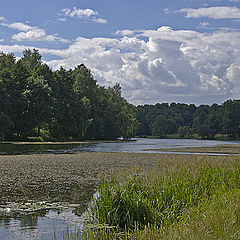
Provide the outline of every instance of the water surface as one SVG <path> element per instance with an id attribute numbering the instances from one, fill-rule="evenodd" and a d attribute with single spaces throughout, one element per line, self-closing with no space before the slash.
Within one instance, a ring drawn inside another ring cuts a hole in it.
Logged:
<path id="1" fill-rule="evenodd" d="M 77 144 L 79 143 L 61 144 L 49 144 L 45 143 L 37 144 L 22 144 L 0 143 L 0 155 L 17 154 L 63 154 L 67 153 L 88 152 L 113 152 L 136 153 L 156 153 L 162 151 L 151 151 L 151 149 L 169 149 L 170 153 L 172 148 L 197 147 L 211 147 L 226 144 L 239 144 L 239 141 L 226 141 L 206 140 L 184 139 L 159 139 L 139 138 L 136 139 L 132 139 L 132 141 L 103 142 L 95 143 L 85 143 Z"/>
<path id="2" fill-rule="evenodd" d="M 195 147 L 211 147 L 226 144 L 239 144 L 240 142 L 234 142 L 206 140 L 180 139 L 156 139 L 138 138 L 131 141 L 113 142 L 86 143 L 82 144 L 73 143 L 69 144 L 15 144 L 5 143 L 0 144 L 0 155 L 19 154 L 59 154 L 86 152 L 113 152 L 136 153 L 158 153 L 157 151 L 153 151 L 150 149 L 169 149 L 170 153 L 172 148 Z M 55 209 L 49 209 L 46 211 L 39 211 L 34 213 L 10 215 L 7 212 L 7 208 L 5 205 L 6 213 L 4 214 L 0 214 L 0 239 L 3 240 L 49 240 L 50 238 L 59 240 L 63 238 L 62 235 L 65 230 L 74 231 L 76 227 L 82 226 L 82 221 L 81 214 L 75 214 L 76 210 L 75 208 L 71 208 L 59 211 Z M 94 192 L 94 187 L 88 190 Z"/>

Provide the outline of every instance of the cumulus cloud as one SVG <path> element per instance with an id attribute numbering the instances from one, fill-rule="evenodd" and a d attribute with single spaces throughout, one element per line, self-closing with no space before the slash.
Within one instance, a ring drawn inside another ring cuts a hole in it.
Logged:
<path id="1" fill-rule="evenodd" d="M 233 85 L 235 87 L 231 89 L 232 96 L 238 98 L 239 98 L 240 86 L 240 64 L 236 63 L 234 63 L 229 66 L 226 71 L 226 76 Z"/>
<path id="2" fill-rule="evenodd" d="M 0 17 L 0 21 L 6 21 L 6 18 L 1 16 Z"/>
<path id="3" fill-rule="evenodd" d="M 125 30 L 118 30 L 114 33 L 117 35 L 124 36 L 131 36 L 136 32 L 128 29 L 123 29 Z"/>
<path id="4" fill-rule="evenodd" d="M 55 37 L 52 35 L 47 35 L 45 31 L 42 29 L 35 28 L 37 29 L 32 29 L 29 31 L 25 32 L 21 32 L 12 36 L 12 39 L 16 41 L 55 41 Z"/>
<path id="5" fill-rule="evenodd" d="M 240 9 L 236 7 L 209 7 L 207 8 L 201 8 L 195 9 L 189 8 L 185 8 L 175 11 L 175 12 L 179 13 L 183 13 L 187 14 L 184 16 L 187 18 L 201 18 L 203 17 L 215 19 L 239 19 L 240 17 Z"/>
<path id="6" fill-rule="evenodd" d="M 107 22 L 107 20 L 102 18 L 98 18 L 99 14 L 98 12 L 88 8 L 86 9 L 81 9 L 74 7 L 72 8 L 74 9 L 65 8 L 61 11 L 60 15 L 63 15 L 65 17 L 75 18 L 88 20 L 94 22 L 104 24 L 108 23 Z"/>
<path id="7" fill-rule="evenodd" d="M 21 31 L 28 31 L 34 28 L 30 26 L 20 22 L 16 22 L 16 23 L 9 24 L 5 23 L 1 23 L 2 26 L 5 26 L 9 28 L 14 29 Z"/>
<path id="8" fill-rule="evenodd" d="M 7 23 L 0 23 L 1 26 L 3 26 L 20 31 L 19 33 L 15 34 L 10 38 L 15 41 L 51 41 L 49 42 L 55 41 L 59 41 L 65 43 L 69 42 L 68 40 L 58 37 L 55 35 L 48 35 L 45 30 L 35 26 L 31 26 L 21 22 L 16 22 L 14 23 L 9 24 Z"/>
<path id="9" fill-rule="evenodd" d="M 74 6 L 72 10 L 68 8 L 61 9 L 64 14 L 65 15 L 70 17 L 85 18 L 85 17 L 89 18 L 89 17 L 98 15 L 99 14 L 95 11 L 91 9 L 79 9 L 75 7 Z"/>
<path id="10" fill-rule="evenodd" d="M 200 28 L 208 28 L 210 24 L 207 22 L 201 22 L 199 25 Z"/>
<path id="11" fill-rule="evenodd" d="M 65 68 L 73 68 L 78 64 L 83 63 L 90 68 L 94 76 L 101 85 L 113 85 L 117 82 L 121 84 L 123 91 L 123 95 L 132 103 L 137 104 L 176 101 L 185 102 L 204 103 L 221 102 L 231 97 L 238 97 L 240 89 L 240 66 L 239 62 L 240 56 L 240 33 L 237 31 L 218 31 L 210 33 L 205 33 L 187 30 L 174 30 L 167 26 L 163 26 L 155 30 L 144 30 L 135 32 L 131 35 L 115 38 L 85 38 L 79 37 L 65 49 L 48 49 L 44 48 L 40 49 L 42 54 L 49 54 L 56 56 L 56 60 L 47 61 L 53 69 L 58 69 L 61 65 Z M 29 47 L 15 45 L 13 46 L 8 46 L 1 44 L 0 50 L 11 52 L 20 52 L 25 48 Z"/>
<path id="12" fill-rule="evenodd" d="M 13 40 L 18 41 L 51 41 L 49 42 L 59 41 L 64 43 L 68 43 L 69 41 L 65 39 L 57 37 L 58 36 L 52 35 L 47 35 L 45 31 L 45 30 L 37 28 L 32 28 L 30 31 L 22 32 L 15 34 L 12 37 Z"/>

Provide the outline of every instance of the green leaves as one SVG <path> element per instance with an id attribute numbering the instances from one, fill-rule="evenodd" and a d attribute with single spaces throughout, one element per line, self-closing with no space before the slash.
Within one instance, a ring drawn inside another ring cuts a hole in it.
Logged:
<path id="1" fill-rule="evenodd" d="M 135 136 L 137 123 L 135 117 L 135 106 L 128 103 L 125 99 L 121 97 L 121 87 L 117 83 L 113 88 L 109 88 L 100 87 L 94 79 L 89 69 L 82 64 L 73 69 L 66 70 L 61 67 L 59 70 L 53 72 L 47 65 L 42 63 L 41 56 L 37 49 L 27 49 L 23 51 L 23 57 L 16 62 L 15 57 L 11 54 L 0 53 L 0 120 L 4 125 L 0 129 L 0 138 L 4 140 L 19 139 L 24 139 L 31 137 L 40 136 L 44 131 L 44 137 L 60 140 L 103 139 L 115 139 L 119 137 L 127 138 Z"/>
<path id="2" fill-rule="evenodd" d="M 168 225 L 181 220 L 183 212 L 191 207 L 198 206 L 198 204 L 207 202 L 220 193 L 239 187 L 240 172 L 238 165 L 231 169 L 227 169 L 215 167 L 209 165 L 205 165 L 199 169 L 196 173 L 180 170 L 173 172 L 165 177 L 160 175 L 156 180 L 155 174 L 147 176 L 134 176 L 122 184 L 114 182 L 105 181 L 99 192 L 99 196 L 92 201 L 91 208 L 91 212 L 93 219 L 99 223 L 106 224 L 110 226 L 117 226 L 121 228 L 133 229 L 136 223 L 140 226 L 154 225 L 159 227 Z"/>

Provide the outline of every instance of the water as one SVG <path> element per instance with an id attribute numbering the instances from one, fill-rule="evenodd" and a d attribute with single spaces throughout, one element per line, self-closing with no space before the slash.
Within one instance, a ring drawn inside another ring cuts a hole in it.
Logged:
<path id="1" fill-rule="evenodd" d="M 169 149 L 170 153 L 172 148 L 195 147 L 211 147 L 224 144 L 239 144 L 240 142 L 213 141 L 205 140 L 179 139 L 154 139 L 138 138 L 131 141 L 113 142 L 107 142 L 76 144 L 10 144 L 8 143 L 0 144 L 0 154 L 4 155 L 13 154 L 59 154 L 83 152 L 114 152 L 137 153 L 150 153 L 152 152 L 157 153 L 157 151 L 152 151 L 152 149 Z M 80 213 L 79 216 L 74 213 L 76 209 L 72 208 L 70 208 L 60 211 L 49 209 L 43 212 L 41 211 L 29 214 L 18 214 L 14 216 L 6 214 L 0 214 L 0 240 L 36 240 L 63 239 L 62 235 L 64 231 L 74 231 L 78 227 L 82 227 L 82 219 Z"/>
<path id="2" fill-rule="evenodd" d="M 77 216 L 70 210 L 59 213 L 55 211 L 51 210 L 44 216 L 32 215 L 26 215 L 20 216 L 13 218 L 4 218 L 0 220 L 0 240 L 6 240 L 36 240 L 63 239 L 63 232 L 70 231 L 68 232 L 75 231 L 76 227 L 81 224 L 81 219 Z"/>
<path id="3" fill-rule="evenodd" d="M 211 147 L 219 145 L 232 144 L 239 144 L 239 141 L 226 141 L 206 140 L 184 139 L 158 139 L 140 138 L 132 139 L 132 141 L 110 142 L 88 143 L 76 144 L 78 143 L 70 144 L 20 144 L 0 143 L 0 155 L 17 154 L 63 154 L 67 153 L 88 152 L 114 152 L 137 153 L 156 153 L 162 151 L 152 151 L 152 149 L 169 149 L 169 152 L 171 152 L 171 148 L 196 147 Z"/>
<path id="4" fill-rule="evenodd" d="M 115 142 L 107 143 L 102 143 L 90 145 L 86 148 L 86 151 L 97 152 L 114 152 L 137 153 L 166 153 L 166 151 L 162 152 L 162 150 L 156 151 L 152 149 L 169 149 L 168 153 L 172 153 L 177 154 L 175 153 L 184 154 L 181 152 L 171 152 L 171 149 L 175 148 L 194 147 L 211 147 L 220 145 L 231 144 L 239 144 L 239 141 L 230 141 L 232 142 L 226 141 L 206 140 L 184 139 L 157 139 L 141 138 L 137 138 L 132 141 L 119 143 Z"/>

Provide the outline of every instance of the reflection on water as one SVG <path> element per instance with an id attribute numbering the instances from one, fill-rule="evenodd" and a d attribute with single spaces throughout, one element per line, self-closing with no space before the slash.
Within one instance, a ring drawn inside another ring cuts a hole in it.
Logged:
<path id="1" fill-rule="evenodd" d="M 78 228 L 82 226 L 82 222 L 81 218 L 77 216 L 70 210 L 62 212 L 61 213 L 51 210 L 45 216 L 29 215 L 25 215 L 13 218 L 5 217 L 0 218 L 0 240 L 14 240 L 18 239 L 23 240 L 40 240 L 59 239 L 63 239 L 63 232 L 74 232 Z"/>
<path id="2" fill-rule="evenodd" d="M 11 155 L 32 154 L 46 154 L 44 153 L 51 154 L 56 154 L 73 153 L 77 151 L 83 151 L 91 144 L 86 143 L 82 144 L 36 144 L 33 143 L 29 144 L 6 143 L 0 143 L 0 155 Z"/>
<path id="3" fill-rule="evenodd" d="M 0 155 L 18 154 L 63 154 L 67 153 L 88 152 L 115 152 L 138 153 L 156 153 L 156 151 L 151 151 L 151 149 L 169 149 L 173 148 L 196 147 L 211 147 L 219 145 L 232 144 L 239 144 L 240 142 L 236 141 L 226 141 L 206 140 L 184 139 L 156 139 L 140 138 L 132 139 L 132 141 L 103 142 L 96 143 L 96 142 L 91 143 L 57 144 L 20 144 L 0 143 Z"/>

